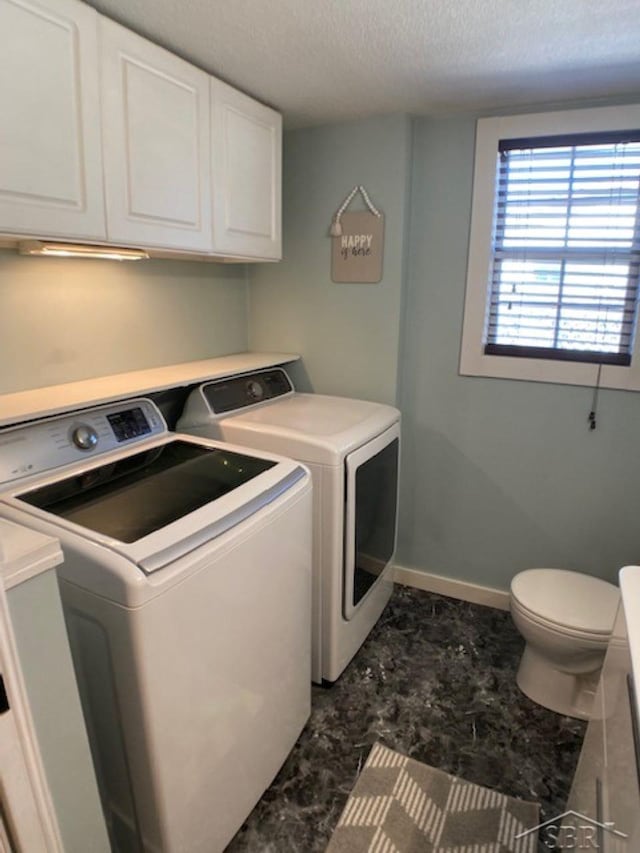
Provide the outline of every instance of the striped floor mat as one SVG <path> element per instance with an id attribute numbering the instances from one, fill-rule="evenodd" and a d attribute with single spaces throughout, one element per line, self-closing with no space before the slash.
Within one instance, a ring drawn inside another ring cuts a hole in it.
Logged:
<path id="1" fill-rule="evenodd" d="M 349 798 L 325 853 L 536 853 L 537 831 L 527 831 L 538 823 L 539 808 L 537 804 L 518 800 L 463 780 L 404 756 L 376 742 Z"/>

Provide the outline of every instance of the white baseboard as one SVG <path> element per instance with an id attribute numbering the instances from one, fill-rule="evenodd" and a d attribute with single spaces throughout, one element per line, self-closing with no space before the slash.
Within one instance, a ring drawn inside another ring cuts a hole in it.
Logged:
<path id="1" fill-rule="evenodd" d="M 395 582 L 416 588 L 440 594 L 465 601 L 488 606 L 503 610 L 509 610 L 509 592 L 472 583 L 468 581 L 438 575 L 406 567 L 395 565 L 393 576 Z"/>

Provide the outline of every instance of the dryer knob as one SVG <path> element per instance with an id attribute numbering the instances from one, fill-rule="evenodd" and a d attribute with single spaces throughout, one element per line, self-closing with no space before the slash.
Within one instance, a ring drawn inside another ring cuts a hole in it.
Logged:
<path id="1" fill-rule="evenodd" d="M 247 384 L 246 388 L 249 398 L 255 401 L 260 400 L 263 396 L 264 393 L 263 388 L 260 382 L 256 380 L 249 380 Z"/>
<path id="2" fill-rule="evenodd" d="M 75 446 L 82 450 L 91 450 L 98 444 L 98 435 L 95 429 L 91 426 L 83 424 L 74 429 L 72 433 L 72 440 Z"/>

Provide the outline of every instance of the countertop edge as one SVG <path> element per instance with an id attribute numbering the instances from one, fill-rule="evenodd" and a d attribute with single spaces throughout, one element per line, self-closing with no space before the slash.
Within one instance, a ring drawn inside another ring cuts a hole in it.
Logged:
<path id="1" fill-rule="evenodd" d="M 203 360 L 164 366 L 93 378 L 0 395 L 0 427 L 7 426 L 29 420 L 46 417 L 89 406 L 95 406 L 132 396 L 138 396 L 250 371 L 266 368 L 299 360 L 300 355 L 295 353 L 276 353 L 242 352 Z"/>

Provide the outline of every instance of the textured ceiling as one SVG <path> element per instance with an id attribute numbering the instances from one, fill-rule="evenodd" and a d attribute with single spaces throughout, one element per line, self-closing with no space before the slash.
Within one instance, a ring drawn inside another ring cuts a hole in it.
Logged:
<path id="1" fill-rule="evenodd" d="M 390 112 L 437 113 L 580 98 L 640 95 L 640 0 L 342 0 L 131 0 L 89 0 L 96 9 L 283 112 L 289 128 Z"/>

